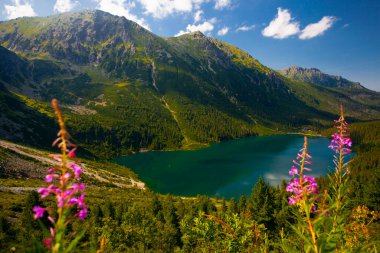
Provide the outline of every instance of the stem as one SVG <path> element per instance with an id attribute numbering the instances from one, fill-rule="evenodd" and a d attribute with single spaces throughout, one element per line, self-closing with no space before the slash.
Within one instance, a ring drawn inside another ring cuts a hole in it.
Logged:
<path id="1" fill-rule="evenodd" d="M 316 239 L 316 235 L 314 231 L 313 224 L 310 219 L 309 215 L 307 215 L 307 221 L 309 226 L 309 230 L 311 234 L 313 242 L 313 246 L 314 246 L 315 253 L 318 253 L 318 251 L 319 253 Z"/>
<path id="2" fill-rule="evenodd" d="M 61 160 L 62 158 L 61 167 L 61 177 L 59 189 L 61 190 L 60 194 L 63 199 L 67 186 L 67 182 L 69 179 L 65 177 L 67 170 L 67 143 L 69 134 L 66 130 L 62 114 L 60 109 L 58 105 L 58 101 L 55 99 L 52 100 L 52 105 L 55 111 L 56 117 L 57 115 L 59 126 L 60 126 L 60 130 L 58 134 L 61 140 L 60 146 L 61 150 Z M 53 252 L 60 252 L 63 248 L 63 238 L 66 225 L 65 223 L 64 210 L 65 212 L 64 206 L 58 208 L 58 219 L 55 228 L 55 244 L 52 249 Z"/>
<path id="3" fill-rule="evenodd" d="M 308 141 L 307 136 L 304 136 L 304 144 L 303 148 L 302 157 L 300 168 L 299 179 L 300 177 L 300 186 L 302 190 L 303 188 L 303 200 L 306 201 L 306 197 L 305 190 L 303 186 L 303 172 L 306 158 L 308 147 Z"/>
<path id="4" fill-rule="evenodd" d="M 344 145 L 341 141 L 341 143 L 339 143 L 339 155 L 336 167 L 335 175 L 336 185 L 336 196 L 335 201 L 336 205 L 334 219 L 334 228 L 337 224 L 336 223 L 337 216 L 340 212 L 342 201 L 342 196 L 344 196 L 344 194 L 342 191 L 343 178 L 345 174 L 342 174 L 342 173 L 344 169 Z M 341 104 L 341 112 L 339 120 L 340 125 L 338 126 L 340 139 L 345 137 L 345 121 L 344 117 L 343 108 Z"/>
<path id="5" fill-rule="evenodd" d="M 314 230 L 313 224 L 310 219 L 310 210 L 311 212 L 309 205 L 307 204 L 306 191 L 305 187 L 302 185 L 304 184 L 303 177 L 303 172 L 307 155 L 308 147 L 308 141 L 307 136 L 304 136 L 304 143 L 302 155 L 302 161 L 301 159 L 299 178 L 300 176 L 300 187 L 302 188 L 303 194 L 302 194 L 304 209 L 306 217 L 306 222 L 307 220 L 309 230 L 312 237 L 313 244 L 315 252 L 316 253 L 318 253 L 318 249 L 315 231 Z"/>

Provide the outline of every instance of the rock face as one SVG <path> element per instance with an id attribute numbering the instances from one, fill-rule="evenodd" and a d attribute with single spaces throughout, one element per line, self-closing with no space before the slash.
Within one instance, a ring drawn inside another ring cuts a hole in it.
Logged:
<path id="1" fill-rule="evenodd" d="M 285 69 L 278 71 L 283 75 L 289 78 L 306 82 L 314 84 L 319 85 L 330 87 L 346 88 L 363 89 L 364 87 L 359 83 L 350 81 L 340 76 L 336 76 L 323 73 L 319 69 L 315 68 L 305 68 L 294 66 L 292 66 Z"/>
<path id="2" fill-rule="evenodd" d="M 380 117 L 379 94 L 371 92 L 365 94 L 360 92 L 352 96 L 351 91 L 333 90 L 309 83 L 294 81 L 263 65 L 249 54 L 232 45 L 206 36 L 199 31 L 176 37 L 164 38 L 156 35 L 129 20 L 100 11 L 84 11 L 45 17 L 21 18 L 0 23 L 0 137 L 20 142 L 28 137 L 33 146 L 47 134 L 43 131 L 53 123 L 49 102 L 53 98 L 57 98 L 63 105 L 68 116 L 72 134 L 88 152 L 112 156 L 142 149 L 169 149 L 185 147 L 267 132 L 268 128 L 284 130 L 306 126 L 317 126 L 332 119 L 341 103 L 345 106 L 347 115 L 361 119 L 372 119 Z M 347 86 L 345 79 L 341 78 L 332 87 Z M 51 140 L 50 136 L 44 143 Z"/>

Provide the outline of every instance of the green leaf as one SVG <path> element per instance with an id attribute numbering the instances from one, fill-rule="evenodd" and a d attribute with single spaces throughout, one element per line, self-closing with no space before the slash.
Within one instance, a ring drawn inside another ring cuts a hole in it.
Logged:
<path id="1" fill-rule="evenodd" d="M 65 251 L 65 252 L 69 252 L 75 248 L 78 243 L 85 234 L 85 232 L 87 231 L 83 230 L 74 238 L 73 242 L 72 240 L 71 242 Z"/>

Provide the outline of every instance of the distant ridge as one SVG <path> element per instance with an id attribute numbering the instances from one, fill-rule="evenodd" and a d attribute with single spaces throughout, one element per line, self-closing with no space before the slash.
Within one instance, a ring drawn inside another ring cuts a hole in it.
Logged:
<path id="1" fill-rule="evenodd" d="M 283 75 L 289 78 L 314 84 L 319 85 L 330 87 L 339 88 L 346 88 L 363 89 L 364 87 L 358 82 L 354 82 L 346 79 L 340 76 L 336 76 L 327 74 L 323 72 L 316 68 L 306 68 L 295 66 L 291 66 L 287 68 L 279 71 Z"/>

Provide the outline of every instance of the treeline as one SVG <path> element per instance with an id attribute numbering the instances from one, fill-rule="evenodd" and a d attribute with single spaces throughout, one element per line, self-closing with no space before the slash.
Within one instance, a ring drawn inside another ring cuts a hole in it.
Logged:
<path id="1" fill-rule="evenodd" d="M 352 199 L 352 205 L 355 206 L 364 204 L 373 210 L 380 211 L 380 187 L 379 189 L 380 181 L 380 121 L 371 121 L 373 122 L 356 123 L 351 125 L 351 136 L 356 154 L 355 158 L 352 161 L 350 168 L 351 177 L 350 182 L 350 195 Z"/>
<path id="2" fill-rule="evenodd" d="M 225 221 L 237 234 L 249 236 L 252 228 L 256 228 L 255 235 L 243 242 L 230 238 L 237 245 L 229 245 L 237 251 L 258 249 L 265 244 L 265 239 L 275 240 L 279 239 L 281 229 L 288 229 L 293 220 L 284 189 L 270 187 L 261 177 L 254 187 L 250 196 L 241 196 L 237 201 L 234 197 L 229 200 L 199 196 L 195 198 L 185 198 L 140 191 L 136 190 L 108 189 L 88 189 L 88 200 L 90 207 L 89 217 L 83 222 L 74 223 L 69 229 L 73 232 L 86 231 L 78 252 L 87 252 L 90 248 L 94 253 L 100 246 L 100 242 L 104 240 L 104 252 L 172 252 L 177 251 L 194 252 L 214 250 L 224 251 L 229 236 L 225 234 L 225 228 L 219 223 L 202 214 L 211 215 Z M 37 221 L 33 219 L 31 209 L 37 205 L 48 206 L 52 204 L 48 201 L 41 201 L 36 192 L 32 192 L 26 196 L 24 204 L 18 207 L 19 217 L 15 223 L 3 216 L 0 219 L 0 241 L 3 249 L 8 249 L 14 246 L 20 252 L 33 248 L 37 251 L 42 248 L 41 242 L 46 235 Z M 49 228 L 49 220 L 43 219 L 42 224 Z M 194 223 L 194 219 L 198 220 L 199 224 Z"/>
<path id="3" fill-rule="evenodd" d="M 235 118 L 227 111 L 225 112 L 212 105 L 207 106 L 193 102 L 181 96 L 170 94 L 172 95 L 165 97 L 176 114 L 179 124 L 185 135 L 186 135 L 192 140 L 203 143 L 217 142 L 224 140 L 253 135 L 258 135 L 254 128 L 252 122 L 248 122 L 241 119 Z"/>
<path id="4" fill-rule="evenodd" d="M 299 222 L 293 208 L 288 203 L 289 193 L 285 192 L 286 182 L 277 187 L 269 186 L 261 177 L 253 188 L 250 196 L 242 196 L 238 199 L 232 198 L 228 200 L 203 196 L 188 198 L 165 195 L 134 189 L 122 189 L 97 185 L 89 186 L 86 193 L 89 206 L 89 215 L 84 222 L 74 222 L 69 229 L 74 233 L 86 231 L 76 252 L 94 252 L 101 248 L 106 252 L 255 252 L 265 251 L 286 252 L 282 247 L 284 240 L 288 242 L 288 246 L 295 252 L 300 252 L 302 248 L 299 244 L 299 238 L 291 227 Z M 379 121 L 375 122 L 357 123 L 351 125 L 351 135 L 353 139 L 356 155 L 350 166 L 349 193 L 349 200 L 341 216 L 351 216 L 351 211 L 359 205 L 365 205 L 371 210 L 380 211 L 379 192 Z M 18 251 L 43 252 L 42 240 L 48 235 L 41 228 L 39 223 L 33 219 L 31 209 L 35 205 L 52 206 L 52 202 L 40 200 L 35 192 L 23 196 L 2 192 L 1 212 L 0 217 L 0 252 L 8 252 L 13 246 Z M 353 241 L 352 250 L 361 250 L 363 246 L 380 245 L 379 224 L 376 220 L 365 230 L 360 229 L 351 233 L 353 237 L 344 239 Z M 321 193 L 330 186 L 321 178 L 319 188 Z M 46 219 L 41 222 L 48 227 L 50 222 Z"/>
<path id="5" fill-rule="evenodd" d="M 137 151 L 142 148 L 146 149 L 157 150 L 179 148 L 182 144 L 183 137 L 180 129 L 170 113 L 164 107 L 160 100 L 156 97 L 146 88 L 146 93 L 144 93 L 132 86 L 123 87 L 116 91 L 105 89 L 109 96 L 110 100 L 102 101 L 108 106 L 102 106 L 94 102 L 90 103 L 89 108 L 96 110 L 97 113 L 93 115 L 70 115 L 67 124 L 72 134 L 78 141 L 84 147 L 98 156 L 108 158 L 133 151 Z"/>
<path id="6" fill-rule="evenodd" d="M 380 121 L 370 121 L 366 122 L 354 123 L 349 125 L 350 130 L 349 133 L 353 143 L 353 152 L 356 154 L 350 163 L 349 169 L 350 171 L 349 190 L 351 202 L 350 206 L 366 205 L 373 210 L 380 211 L 380 190 L 378 186 L 380 185 Z M 336 130 L 331 128 L 321 132 L 326 136 L 330 136 Z"/>

